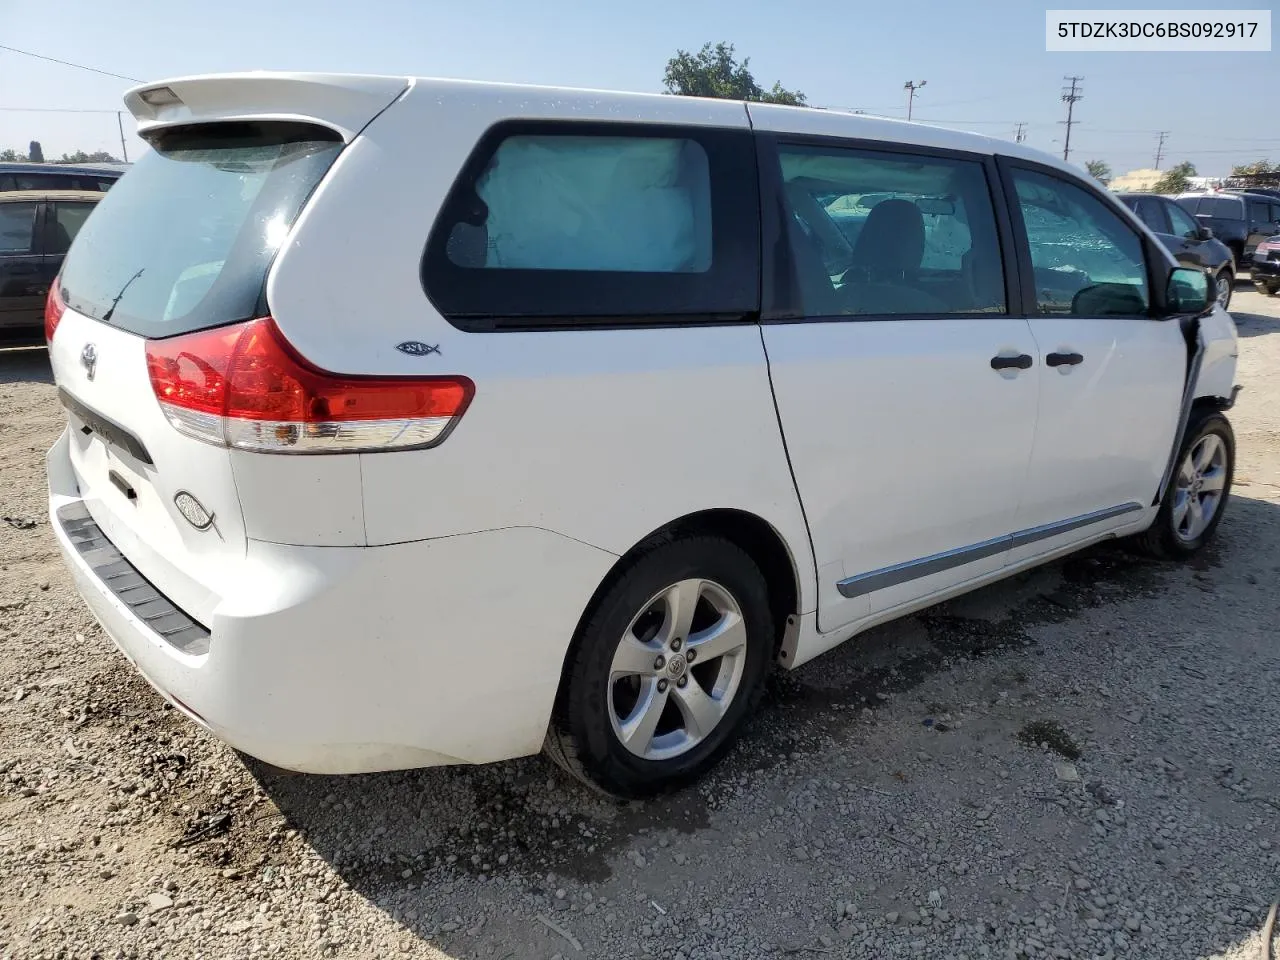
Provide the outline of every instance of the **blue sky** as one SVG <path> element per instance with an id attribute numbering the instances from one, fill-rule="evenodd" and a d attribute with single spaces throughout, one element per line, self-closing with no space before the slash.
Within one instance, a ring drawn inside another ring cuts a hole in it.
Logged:
<path id="1" fill-rule="evenodd" d="M 1266 157 L 1280 161 L 1280 53 L 1048 54 L 1044 49 L 1044 7 L 1026 0 L 927 0 L 868 3 L 810 0 L 790 8 L 757 0 L 649 0 L 643 4 L 574 0 L 357 0 L 220 0 L 216 3 L 140 0 L 120 3 L 0 0 L 0 43 L 146 80 L 185 74 L 242 69 L 284 69 L 431 75 L 659 92 L 664 63 L 679 48 L 696 49 L 705 41 L 733 41 L 760 83 L 802 89 L 814 105 L 853 107 L 892 116 L 905 116 L 904 82 L 926 80 L 915 105 L 915 118 L 1011 138 L 1017 121 L 1026 122 L 1028 144 L 1061 155 L 1064 111 L 1060 98 L 1064 74 L 1085 76 L 1072 139 L 1072 160 L 1105 159 L 1117 172 L 1151 165 L 1158 131 L 1168 130 L 1167 162 L 1190 159 L 1203 175 L 1223 174 L 1231 164 Z M 116 109 L 128 83 L 0 51 L 0 150 L 40 139 L 48 156 L 79 149 L 120 151 L 114 114 L 23 112 L 11 108 Z M 1240 6 L 1276 10 L 1280 0 L 1243 0 Z M 1164 0 L 1162 9 L 1215 6 Z"/>

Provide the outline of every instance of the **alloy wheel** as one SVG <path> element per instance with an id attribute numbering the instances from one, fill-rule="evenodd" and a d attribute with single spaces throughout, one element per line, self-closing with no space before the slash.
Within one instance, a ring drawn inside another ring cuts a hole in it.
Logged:
<path id="1" fill-rule="evenodd" d="M 1172 519 L 1175 536 L 1183 542 L 1193 542 L 1202 535 L 1209 526 L 1220 508 L 1227 475 L 1227 447 L 1216 433 L 1207 433 L 1188 451 L 1179 468 L 1175 490 Z"/>
<path id="2" fill-rule="evenodd" d="M 616 646 L 608 678 L 608 709 L 614 733 L 628 752 L 648 760 L 667 760 L 688 752 L 702 742 L 722 720 L 739 691 L 746 663 L 747 635 L 741 608 L 728 589 L 710 580 L 693 578 L 680 581 L 655 594 L 633 619 Z"/>
<path id="3" fill-rule="evenodd" d="M 1233 278 L 1225 271 L 1216 277 L 1215 292 L 1215 298 L 1217 303 L 1222 309 L 1226 310 L 1229 305 L 1231 297 L 1233 282 Z"/>

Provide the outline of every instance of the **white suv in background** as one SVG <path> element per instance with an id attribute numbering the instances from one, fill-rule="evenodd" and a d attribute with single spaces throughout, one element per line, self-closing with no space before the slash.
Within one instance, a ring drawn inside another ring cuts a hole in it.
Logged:
<path id="1" fill-rule="evenodd" d="M 641 795 L 691 778 L 726 752 L 775 664 L 790 669 L 874 625 L 1106 538 L 1134 535 L 1160 556 L 1189 556 L 1215 532 L 1230 485 L 1236 336 L 1230 317 L 1209 301 L 1203 272 L 1179 269 L 1151 233 L 1077 170 L 1008 142 L 885 120 L 762 104 L 400 78 L 251 74 L 182 79 L 135 89 L 125 99 L 152 148 L 107 195 L 76 240 L 48 303 L 47 340 L 69 425 L 48 456 L 52 523 L 81 593 L 119 648 L 174 706 L 241 750 L 287 769 L 330 773 L 494 761 L 546 750 L 573 773 L 615 795 Z"/>

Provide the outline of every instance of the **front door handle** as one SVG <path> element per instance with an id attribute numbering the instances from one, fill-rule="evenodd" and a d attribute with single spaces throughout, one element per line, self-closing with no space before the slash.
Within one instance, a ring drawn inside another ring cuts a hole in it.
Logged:
<path id="1" fill-rule="evenodd" d="M 1072 352 L 1068 353 L 1061 353 L 1055 352 L 1047 354 L 1045 360 L 1047 365 L 1051 367 L 1057 367 L 1067 365 L 1073 366 L 1082 363 L 1084 358 L 1081 354 Z"/>
<path id="2" fill-rule="evenodd" d="M 1017 369 L 1022 370 L 1029 369 L 1033 364 L 1033 358 L 1025 353 L 1014 356 L 1007 356 L 999 355 L 991 358 L 990 365 L 993 370 Z"/>

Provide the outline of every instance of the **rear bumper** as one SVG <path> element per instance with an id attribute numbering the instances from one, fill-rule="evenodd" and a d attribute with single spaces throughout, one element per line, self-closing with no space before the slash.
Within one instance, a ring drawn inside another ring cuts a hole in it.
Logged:
<path id="1" fill-rule="evenodd" d="M 543 741 L 568 644 L 589 598 L 616 558 L 585 544 L 537 528 L 513 528 L 383 547 L 299 547 L 249 541 L 241 575 L 215 608 L 205 647 L 175 644 L 163 634 L 172 619 L 147 621 L 143 606 L 125 597 L 74 539 L 65 520 L 80 513 L 64 434 L 48 454 L 51 524 L 80 594 L 117 647 L 167 700 L 229 744 L 268 763 L 302 772 L 353 773 L 444 764 L 488 762 L 537 752 Z"/>

